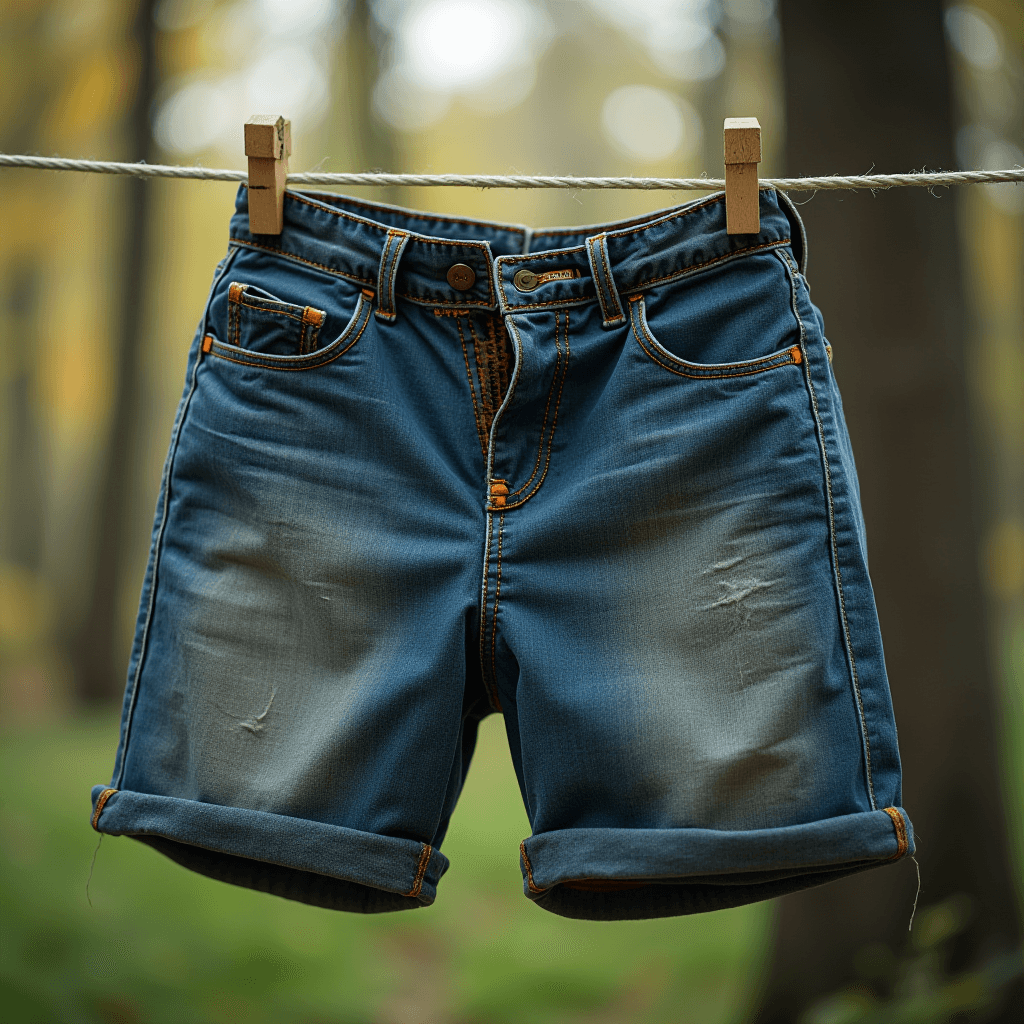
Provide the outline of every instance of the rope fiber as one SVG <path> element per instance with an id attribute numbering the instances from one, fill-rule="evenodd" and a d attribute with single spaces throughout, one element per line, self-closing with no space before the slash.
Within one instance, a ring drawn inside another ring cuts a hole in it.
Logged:
<path id="1" fill-rule="evenodd" d="M 307 172 L 287 175 L 287 185 L 386 186 L 445 186 L 495 188 L 691 190 L 712 191 L 725 188 L 724 178 L 674 178 L 416 174 Z M 1024 167 L 1004 170 L 906 173 L 759 179 L 760 188 L 787 191 L 806 191 L 844 189 L 883 189 L 908 186 L 930 188 L 938 186 L 984 183 L 1024 182 Z M 249 176 L 245 170 L 213 169 L 204 167 L 66 159 L 54 157 L 0 154 L 0 167 L 21 167 L 144 177 L 246 182 Z"/>

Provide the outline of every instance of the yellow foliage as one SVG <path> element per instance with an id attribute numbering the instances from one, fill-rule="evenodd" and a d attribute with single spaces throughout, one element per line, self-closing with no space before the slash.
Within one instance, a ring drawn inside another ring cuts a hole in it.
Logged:
<path id="1" fill-rule="evenodd" d="M 129 103 L 137 77 L 137 59 L 125 48 L 119 52 L 111 49 L 99 50 L 88 55 L 77 68 L 52 103 L 44 118 L 44 133 L 51 139 L 69 140 L 84 136 L 107 124 L 122 113 Z"/>
<path id="2" fill-rule="evenodd" d="M 1011 600 L 1024 594 L 1024 524 L 1018 521 L 1007 519 L 996 525 L 990 532 L 985 542 L 984 557 L 986 582 L 993 593 L 1004 600 Z"/>
<path id="3" fill-rule="evenodd" d="M 0 563 L 0 650 L 7 652 L 28 647 L 38 642 L 50 627 L 50 597 L 44 582 L 39 576 L 22 567 L 11 564 Z"/>

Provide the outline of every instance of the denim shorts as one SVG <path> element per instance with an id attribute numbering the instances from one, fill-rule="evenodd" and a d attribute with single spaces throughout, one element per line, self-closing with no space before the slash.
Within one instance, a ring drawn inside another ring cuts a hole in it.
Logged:
<path id="1" fill-rule="evenodd" d="M 727 235 L 722 194 L 625 223 L 544 231 L 427 214 L 330 195 L 288 192 L 281 236 L 250 234 L 243 186 L 189 358 L 160 492 L 131 659 L 113 781 L 93 789 L 93 827 L 136 838 L 203 875 L 328 908 L 372 913 L 430 905 L 449 862 L 441 850 L 484 715 L 501 713 L 532 832 L 518 851 L 525 895 L 554 914 L 589 919 L 651 918 L 731 907 L 824 883 L 914 853 L 912 826 L 903 810 L 896 734 L 867 559 L 857 477 L 821 315 L 808 297 L 803 226 L 784 195 L 762 191 L 759 235 Z"/>

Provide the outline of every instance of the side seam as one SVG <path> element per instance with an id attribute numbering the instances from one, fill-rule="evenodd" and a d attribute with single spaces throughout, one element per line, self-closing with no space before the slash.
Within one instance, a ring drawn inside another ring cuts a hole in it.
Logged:
<path id="1" fill-rule="evenodd" d="M 162 504 L 160 526 L 154 538 L 151 556 L 152 566 L 145 622 L 143 627 L 137 664 L 130 684 L 132 691 L 129 707 L 123 726 L 123 736 L 117 773 L 111 784 L 114 788 L 121 789 L 129 750 L 130 734 L 142 671 L 145 660 L 158 583 L 159 563 L 168 516 L 171 493 L 170 483 L 181 432 L 197 385 L 198 371 L 203 359 L 198 340 L 205 335 L 210 305 L 217 286 L 228 270 L 239 249 L 233 246 L 214 277 L 200 321 L 200 327 L 193 342 L 195 353 L 189 389 L 181 403 L 173 429 L 161 484 L 160 500 Z"/>
<path id="2" fill-rule="evenodd" d="M 865 761 L 865 777 L 871 810 L 877 810 L 872 774 L 871 751 L 860 683 L 850 633 L 836 534 L 831 470 L 818 401 L 811 374 L 806 345 L 806 329 L 798 307 L 794 267 L 783 251 L 775 250 L 790 283 L 791 306 L 798 324 L 805 380 L 809 394 L 823 468 L 828 519 L 830 554 L 846 654 L 862 737 L 862 745 Z"/>

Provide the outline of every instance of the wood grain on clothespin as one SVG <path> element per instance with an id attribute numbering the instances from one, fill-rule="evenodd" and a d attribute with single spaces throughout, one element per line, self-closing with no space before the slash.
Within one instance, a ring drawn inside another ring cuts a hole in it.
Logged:
<path id="1" fill-rule="evenodd" d="M 248 158 L 248 196 L 250 231 L 255 234 L 280 234 L 283 227 L 283 204 L 291 145 L 290 121 L 279 115 L 253 115 L 244 125 L 245 152 Z"/>
<path id="2" fill-rule="evenodd" d="M 727 234 L 758 234 L 760 229 L 759 214 L 758 177 L 757 165 L 761 159 L 761 128 L 757 118 L 726 118 L 724 124 L 724 151 Z"/>

